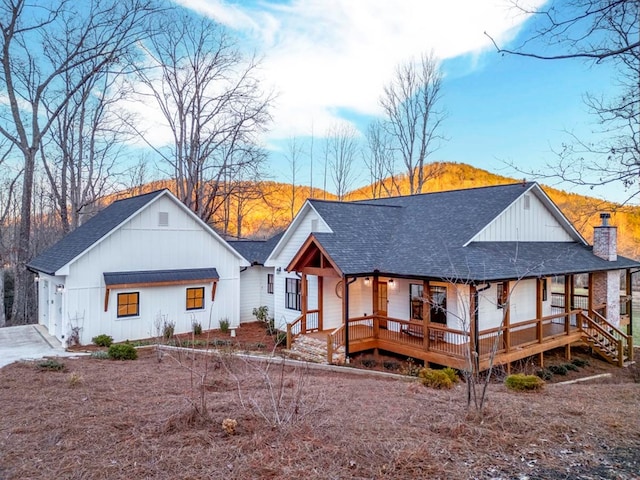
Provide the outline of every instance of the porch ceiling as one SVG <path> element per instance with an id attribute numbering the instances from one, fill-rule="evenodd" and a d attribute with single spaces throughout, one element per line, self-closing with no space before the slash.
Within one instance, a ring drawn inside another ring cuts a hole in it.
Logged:
<path id="1" fill-rule="evenodd" d="M 312 234 L 311 234 L 302 246 L 286 268 L 287 271 L 295 271 L 319 276 L 338 277 L 342 277 L 342 272 L 338 266 Z"/>

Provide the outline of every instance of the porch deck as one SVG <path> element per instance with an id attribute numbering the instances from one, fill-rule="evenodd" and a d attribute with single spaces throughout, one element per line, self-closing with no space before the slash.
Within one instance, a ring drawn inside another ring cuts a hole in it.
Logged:
<path id="1" fill-rule="evenodd" d="M 432 323 L 424 324 L 386 317 L 370 316 L 350 319 L 348 334 L 343 326 L 333 331 L 314 331 L 306 334 L 327 341 L 328 355 L 332 359 L 332 351 L 348 342 L 350 354 L 375 349 L 380 349 L 421 360 L 425 362 L 459 368 L 469 368 L 471 358 L 477 358 L 477 367 L 481 370 L 488 368 L 493 360 L 494 365 L 505 364 L 556 348 L 569 345 L 582 340 L 581 309 L 570 312 L 478 332 L 477 343 L 467 331 L 448 328 L 444 325 Z"/>

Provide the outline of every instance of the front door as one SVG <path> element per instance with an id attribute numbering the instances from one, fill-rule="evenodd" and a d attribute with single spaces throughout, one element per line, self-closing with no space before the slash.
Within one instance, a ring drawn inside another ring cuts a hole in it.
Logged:
<path id="1" fill-rule="evenodd" d="M 384 318 L 380 319 L 380 328 L 387 328 L 387 323 L 386 318 L 388 312 L 387 308 L 388 302 L 388 287 L 387 282 L 379 282 L 378 285 L 377 313 L 380 317 L 386 317 Z"/>

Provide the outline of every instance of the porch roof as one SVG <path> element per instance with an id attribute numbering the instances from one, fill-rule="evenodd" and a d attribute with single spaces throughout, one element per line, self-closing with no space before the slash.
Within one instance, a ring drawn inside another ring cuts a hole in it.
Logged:
<path id="1" fill-rule="evenodd" d="M 216 268 L 193 268 L 191 269 L 159 270 L 141 271 L 105 272 L 103 274 L 106 286 L 110 287 L 128 285 L 158 284 L 193 283 L 217 281 L 219 278 Z"/>

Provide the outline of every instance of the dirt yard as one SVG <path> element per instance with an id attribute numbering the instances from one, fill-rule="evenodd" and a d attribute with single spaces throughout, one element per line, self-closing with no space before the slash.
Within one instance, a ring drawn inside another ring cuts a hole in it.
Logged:
<path id="1" fill-rule="evenodd" d="M 38 369 L 38 362 L 16 363 L 0 369 L 0 479 L 192 479 L 213 478 L 236 479 L 377 479 L 382 478 L 487 479 L 638 479 L 640 470 L 640 387 L 638 369 L 633 366 L 600 383 L 566 385 L 550 384 L 540 393 L 512 393 L 499 383 L 490 386 L 488 406 L 482 421 L 466 408 L 466 385 L 459 384 L 451 390 L 432 390 L 410 380 L 380 378 L 374 374 L 358 375 L 348 368 L 340 372 L 274 365 L 232 357 L 229 347 L 212 356 L 165 353 L 160 361 L 153 348 L 141 350 L 138 361 L 114 361 L 91 358 L 59 359 L 65 368 L 59 371 Z M 589 367 L 597 373 L 597 359 Z M 248 343 L 265 343 L 257 338 Z"/>

